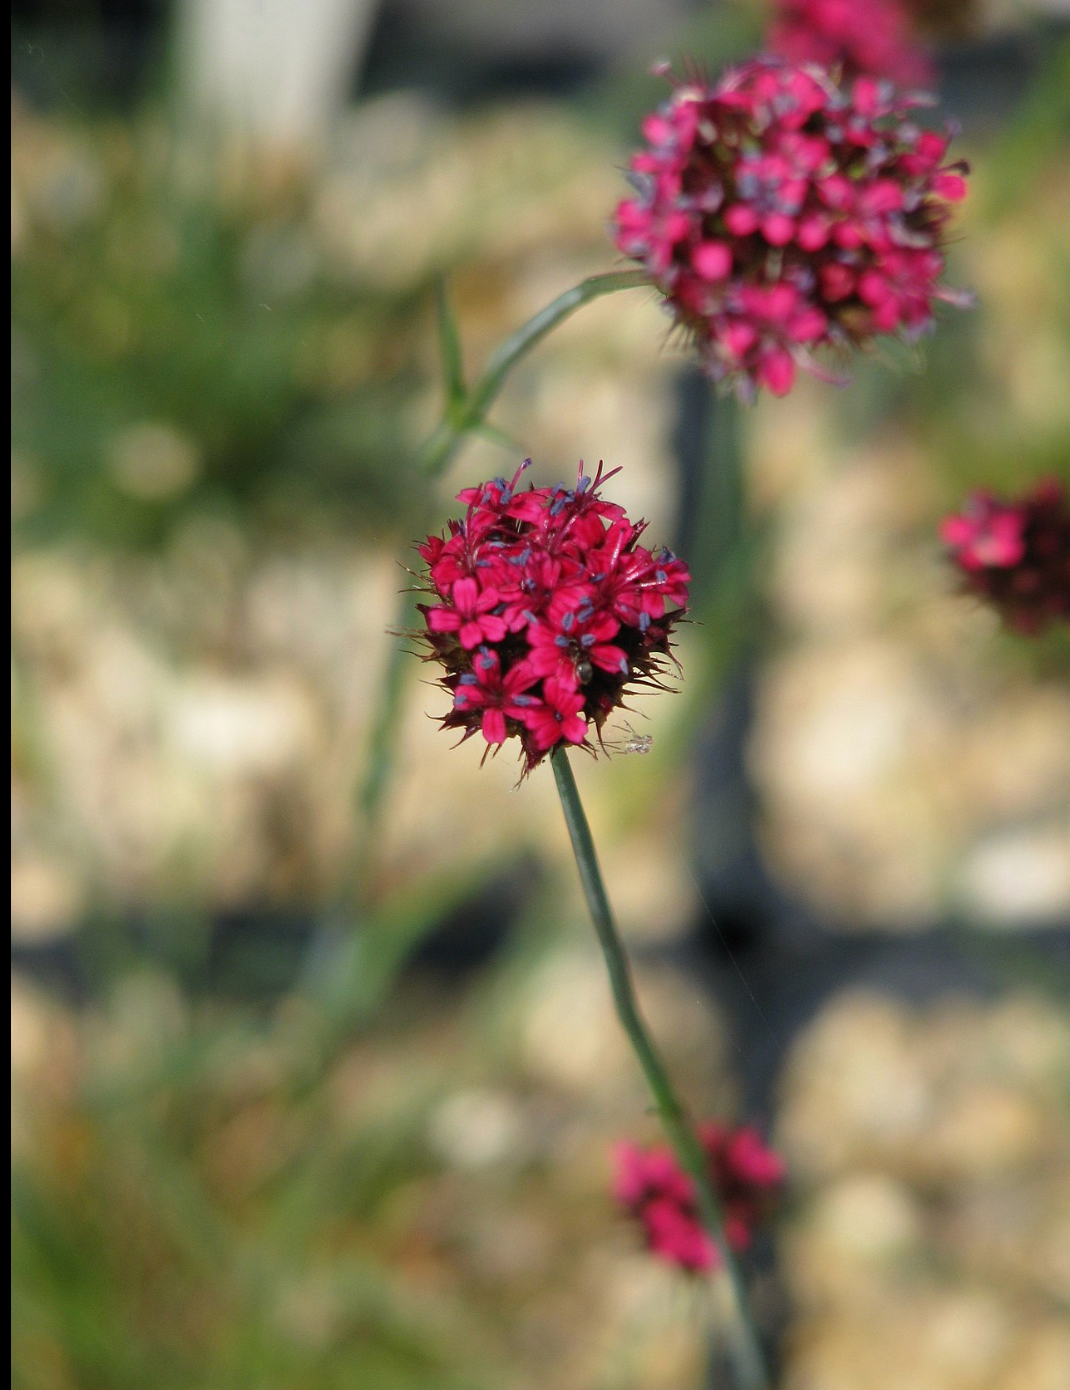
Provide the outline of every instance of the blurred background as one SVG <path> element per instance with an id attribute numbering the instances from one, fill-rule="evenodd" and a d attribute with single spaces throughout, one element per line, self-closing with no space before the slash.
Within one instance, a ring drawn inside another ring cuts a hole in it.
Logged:
<path id="1" fill-rule="evenodd" d="M 918 359 L 861 362 L 846 392 L 813 382 L 744 414 L 739 442 L 643 293 L 586 307 L 518 369 L 492 415 L 516 446 L 472 440 L 432 500 L 413 457 L 441 407 L 433 290 L 448 275 L 471 375 L 507 332 L 581 277 L 616 264 L 606 228 L 642 114 L 663 95 L 650 61 L 692 55 L 710 70 L 755 48 L 767 15 L 756 0 L 496 0 L 18 0 L 12 30 L 12 1063 L 14 1384 L 22 1390 L 536 1390 L 649 1390 L 707 1383 L 710 1293 L 652 1262 L 606 1192 L 614 1139 L 656 1137 L 642 1085 L 615 1026 L 548 775 L 514 789 L 517 768 L 450 745 L 428 717 L 442 705 L 413 660 L 396 707 L 397 774 L 371 827 L 355 806 L 403 563 L 425 507 L 532 454 L 539 483 L 570 477 L 579 458 L 624 466 L 613 495 L 651 520 L 651 535 L 701 557 L 700 618 L 681 639 L 682 693 L 640 701 L 632 726 L 654 736 L 650 754 L 581 765 L 579 776 L 647 1010 L 696 1112 L 758 1123 L 785 1155 L 792 1178 L 774 1231 L 749 1264 L 786 1390 L 1066 1390 L 1070 1380 L 1070 651 L 1065 632 L 1026 642 L 954 590 L 935 528 L 972 485 L 1014 491 L 1052 474 L 1070 484 L 1070 20 L 1064 0 L 912 3 L 974 174 L 948 276 L 978 294 L 972 314 L 948 313 Z"/>

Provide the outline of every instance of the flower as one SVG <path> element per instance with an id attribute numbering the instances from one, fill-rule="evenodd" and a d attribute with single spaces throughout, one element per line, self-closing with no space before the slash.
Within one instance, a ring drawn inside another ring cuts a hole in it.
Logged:
<path id="1" fill-rule="evenodd" d="M 775 16 L 769 29 L 768 49 L 791 62 L 810 62 L 839 70 L 847 79 L 863 76 L 885 79 L 899 85 L 931 84 L 933 73 L 925 53 L 913 42 L 911 17 L 899 0 L 775 0 Z"/>
<path id="2" fill-rule="evenodd" d="M 690 1271 L 711 1271 L 719 1266 L 720 1256 L 699 1219 L 692 1178 L 682 1170 L 671 1148 L 661 1145 L 645 1149 L 627 1141 L 616 1146 L 613 1196 L 641 1222 L 649 1249 L 660 1258 Z M 712 1122 L 701 1127 L 698 1134 L 708 1157 L 710 1177 L 723 1206 L 726 1238 L 734 1251 L 747 1249 L 754 1231 L 767 1209 L 769 1200 L 783 1182 L 786 1168 L 778 1155 L 763 1144 L 756 1130 L 750 1127 L 732 1129 Z"/>
<path id="3" fill-rule="evenodd" d="M 967 591 L 979 595 L 996 607 L 1009 627 L 1024 634 L 1035 634 L 1053 622 L 1070 623 L 1070 510 L 1064 488 L 1057 480 L 1047 480 L 1017 500 L 1003 501 L 985 490 L 971 493 L 960 512 L 944 518 L 939 530 Z"/>
<path id="4" fill-rule="evenodd" d="M 457 499 L 467 505 L 465 517 L 448 522 L 448 536 L 432 535 L 416 548 L 427 566 L 421 582 L 434 601 L 417 605 L 425 624 L 417 635 L 428 649 L 426 658 L 445 668 L 440 683 L 452 696 L 452 708 L 441 720 L 443 727 L 462 730 L 462 741 L 479 733 L 490 751 L 516 736 L 527 772 L 562 742 L 594 750 L 590 741 L 632 687 L 659 684 L 657 677 L 671 651 L 671 631 L 686 610 L 690 577 L 686 566 L 666 549 L 652 551 L 639 542 L 646 524 L 630 522 L 622 507 L 602 499 L 599 489 L 618 469 L 604 474 L 601 462 L 593 480 L 580 467 L 576 487 L 517 488 L 529 459 L 509 482 L 502 478 L 460 491 Z"/>
<path id="5" fill-rule="evenodd" d="M 951 134 L 921 130 L 908 116 L 920 99 L 896 94 L 890 85 L 862 77 L 841 87 L 821 68 L 762 58 L 728 71 L 717 84 L 676 85 L 668 101 L 642 125 L 647 145 L 630 160 L 636 195 L 619 203 L 614 219 L 617 249 L 644 265 L 679 327 L 692 339 L 707 373 L 749 399 L 763 386 L 778 396 L 791 390 L 797 366 L 828 376 L 813 356 L 818 349 L 862 347 L 878 335 L 899 333 L 913 340 L 932 327 L 934 300 L 965 301 L 939 284 L 944 268 L 943 242 L 951 204 L 966 196 L 965 165 L 945 163 Z"/>

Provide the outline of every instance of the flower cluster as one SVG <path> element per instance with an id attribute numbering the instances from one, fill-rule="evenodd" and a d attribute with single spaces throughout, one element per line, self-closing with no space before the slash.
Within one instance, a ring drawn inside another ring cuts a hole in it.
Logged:
<path id="1" fill-rule="evenodd" d="M 443 727 L 463 730 L 463 739 L 479 732 L 490 747 L 519 738 L 527 772 L 559 743 L 584 744 L 622 702 L 627 686 L 657 683 L 656 676 L 670 650 L 670 633 L 686 607 L 690 575 L 685 565 L 667 550 L 652 551 L 639 543 L 646 523 L 632 523 L 620 506 L 601 499 L 600 486 L 618 470 L 603 474 L 601 463 L 593 480 L 580 471 L 576 487 L 517 488 L 527 461 L 508 484 L 502 477 L 457 494 L 468 507 L 464 518 L 448 522 L 449 536 L 431 536 L 417 548 L 428 567 L 427 583 L 437 602 L 419 605 L 430 655 L 446 669 L 440 682 L 452 695 L 452 710 L 442 718 Z"/>
<path id="2" fill-rule="evenodd" d="M 998 609 L 1009 626 L 1022 633 L 1034 634 L 1053 622 L 1070 622 L 1070 507 L 1063 487 L 1053 479 L 1014 501 L 1002 501 L 986 491 L 971 494 L 961 512 L 946 518 L 939 529 L 968 591 L 983 597 Z"/>
<path id="3" fill-rule="evenodd" d="M 793 62 L 810 62 L 840 71 L 848 80 L 861 75 L 884 79 L 901 86 L 931 83 L 932 73 L 926 56 L 913 41 L 911 19 L 900 0 L 775 0 L 775 16 L 769 30 L 768 45 L 771 51 Z"/>
<path id="4" fill-rule="evenodd" d="M 618 1145 L 615 1155 L 614 1197 L 641 1221 L 649 1249 L 659 1257 L 690 1271 L 710 1271 L 719 1265 L 719 1253 L 701 1224 L 697 1210 L 692 1179 L 682 1170 L 672 1150 L 662 1145 L 645 1150 L 629 1142 Z M 748 1126 L 734 1130 L 708 1123 L 698 1133 L 708 1156 L 710 1177 L 723 1205 L 726 1237 L 733 1250 L 745 1250 L 772 1197 L 786 1174 L 781 1158 L 763 1144 L 756 1131 Z"/>
<path id="5" fill-rule="evenodd" d="M 945 163 L 950 136 L 922 130 L 907 117 L 917 99 L 896 94 L 890 86 L 864 77 L 841 89 L 822 69 L 761 58 L 730 71 L 715 85 L 677 85 L 667 103 L 644 120 L 646 146 L 630 160 L 636 196 L 618 204 L 614 235 L 619 250 L 644 265 L 678 323 L 693 340 L 709 375 L 749 397 L 762 385 L 779 396 L 791 390 L 797 364 L 822 374 L 813 357 L 815 349 L 860 347 L 877 335 L 899 333 L 914 338 L 932 326 L 934 300 L 963 301 L 938 285 L 945 265 L 942 247 L 951 204 L 965 196 L 964 165 Z"/>

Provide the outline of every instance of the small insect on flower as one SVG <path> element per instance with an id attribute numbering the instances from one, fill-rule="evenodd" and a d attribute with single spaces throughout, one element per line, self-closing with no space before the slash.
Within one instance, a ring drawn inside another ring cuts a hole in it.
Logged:
<path id="1" fill-rule="evenodd" d="M 417 635 L 428 647 L 426 658 L 443 666 L 440 683 L 452 696 L 452 708 L 441 720 L 444 727 L 462 730 L 462 741 L 480 732 L 490 751 L 513 737 L 519 740 L 526 773 L 561 743 L 580 745 L 592 752 L 608 717 L 622 705 L 626 691 L 642 686 L 664 688 L 659 677 L 672 657 L 672 631 L 686 611 L 690 576 L 686 565 L 666 549 L 651 550 L 641 543 L 646 523 L 629 521 L 622 507 L 601 498 L 600 488 L 617 470 L 605 473 L 601 462 L 593 480 L 580 469 L 575 487 L 517 488 L 529 459 L 508 483 L 503 477 L 458 493 L 466 515 L 448 522 L 448 536 L 430 536 L 417 549 L 427 567 L 421 582 L 434 601 L 418 605 L 425 627 Z"/>
<path id="2" fill-rule="evenodd" d="M 652 735 L 638 733 L 626 722 L 620 729 L 622 737 L 618 739 L 603 740 L 603 747 L 608 751 L 622 756 L 630 754 L 645 755 L 650 752 L 653 741 Z"/>

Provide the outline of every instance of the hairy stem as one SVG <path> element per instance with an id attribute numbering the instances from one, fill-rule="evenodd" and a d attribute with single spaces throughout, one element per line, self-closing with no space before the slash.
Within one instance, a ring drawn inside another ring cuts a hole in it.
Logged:
<path id="1" fill-rule="evenodd" d="M 733 1315 L 727 1338 L 738 1390 L 769 1390 L 770 1383 L 759 1341 L 750 1313 L 745 1286 L 736 1259 L 727 1241 L 721 1204 L 709 1176 L 706 1154 L 679 1099 L 640 1012 L 628 960 L 614 922 L 589 827 L 565 748 L 559 745 L 550 759 L 590 915 L 605 959 L 616 1011 L 647 1081 L 664 1128 L 681 1165 L 693 1180 L 701 1219 L 718 1252 L 730 1291 Z"/>

